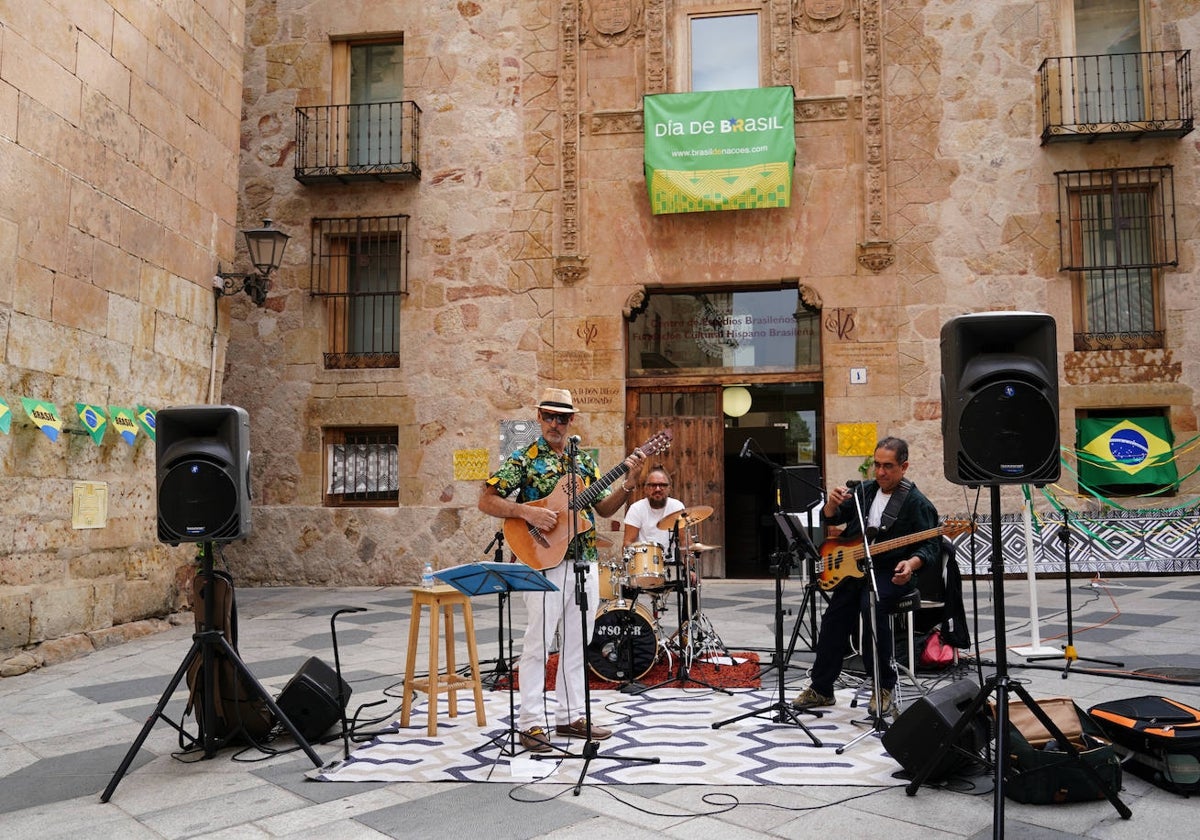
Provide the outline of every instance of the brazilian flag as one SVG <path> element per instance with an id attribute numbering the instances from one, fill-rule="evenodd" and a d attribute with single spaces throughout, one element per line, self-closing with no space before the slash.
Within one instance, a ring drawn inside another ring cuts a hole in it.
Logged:
<path id="1" fill-rule="evenodd" d="M 107 427 L 108 420 L 101 406 L 75 402 L 77 416 L 96 445 L 100 445 Z"/>
<path id="2" fill-rule="evenodd" d="M 1174 439 L 1166 417 L 1147 416 L 1134 418 L 1086 418 L 1077 420 L 1077 437 L 1079 444 L 1079 475 L 1081 482 L 1090 486 L 1138 484 L 1162 487 L 1177 484 L 1178 476 L 1173 450 Z"/>

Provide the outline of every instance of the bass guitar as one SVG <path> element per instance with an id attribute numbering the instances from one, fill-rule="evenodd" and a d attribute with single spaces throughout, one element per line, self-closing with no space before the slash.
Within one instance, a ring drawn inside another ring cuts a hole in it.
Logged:
<path id="1" fill-rule="evenodd" d="M 815 566 L 818 586 L 825 591 L 831 590 L 848 578 L 862 577 L 864 572 L 860 565 L 865 556 L 865 550 L 861 539 L 844 539 L 834 538 L 824 541 L 820 548 L 820 557 Z M 970 520 L 948 520 L 940 526 L 911 534 L 870 544 L 872 556 L 927 540 L 937 536 L 956 536 L 972 529 Z"/>
<path id="2" fill-rule="evenodd" d="M 585 488 L 579 476 L 574 474 L 563 476 L 547 496 L 524 504 L 547 508 L 559 514 L 554 529 L 546 531 L 537 529 L 520 517 L 507 517 L 501 527 L 509 547 L 519 560 L 534 569 L 543 570 L 558 566 L 564 558 L 573 533 L 582 534 L 594 527 L 581 512 L 594 504 L 608 486 L 628 472 L 628 468 L 623 461 Z M 637 448 L 648 457 L 669 448 L 672 435 L 668 428 L 657 433 Z M 574 504 L 569 503 L 573 496 Z"/>

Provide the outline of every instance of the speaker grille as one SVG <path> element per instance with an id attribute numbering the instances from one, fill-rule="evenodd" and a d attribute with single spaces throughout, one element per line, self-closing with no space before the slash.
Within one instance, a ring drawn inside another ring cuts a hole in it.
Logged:
<path id="1" fill-rule="evenodd" d="M 205 460 L 191 459 L 178 462 L 167 468 L 159 486 L 159 539 L 166 542 L 220 540 L 236 538 L 242 528 L 238 512 L 238 487 L 225 466 Z"/>
<path id="2" fill-rule="evenodd" d="M 967 400 L 960 415 L 960 446 L 958 468 L 960 476 L 967 481 L 1027 483 L 1056 480 L 1059 476 L 1058 421 L 1057 411 L 1042 388 L 1020 379 L 1007 378 L 992 382 L 974 391 Z"/>

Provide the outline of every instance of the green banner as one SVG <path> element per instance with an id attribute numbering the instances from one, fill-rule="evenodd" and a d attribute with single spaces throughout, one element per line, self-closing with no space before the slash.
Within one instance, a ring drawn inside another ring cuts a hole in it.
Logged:
<path id="1" fill-rule="evenodd" d="M 795 161 L 794 94 L 790 86 L 736 90 L 650 95 L 644 97 L 644 166 L 652 214 L 790 207 L 792 176 Z"/>
<path id="2" fill-rule="evenodd" d="M 10 430 L 12 418 L 11 410 L 4 398 L 0 397 L 0 433 L 8 434 Z"/>
<path id="3" fill-rule="evenodd" d="M 1129 484 L 1168 486 L 1177 483 L 1178 477 L 1173 448 L 1173 435 L 1165 417 L 1139 417 L 1131 419 L 1097 419 L 1085 418 L 1077 420 L 1077 433 L 1079 445 L 1079 474 L 1081 482 L 1094 486 Z"/>

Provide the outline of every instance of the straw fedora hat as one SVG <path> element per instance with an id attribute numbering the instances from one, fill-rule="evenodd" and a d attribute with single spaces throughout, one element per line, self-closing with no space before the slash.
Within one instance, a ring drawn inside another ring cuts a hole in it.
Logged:
<path id="1" fill-rule="evenodd" d="M 545 388 L 538 403 L 537 408 L 560 413 L 576 413 L 577 411 L 573 404 L 572 395 L 568 389 Z"/>

